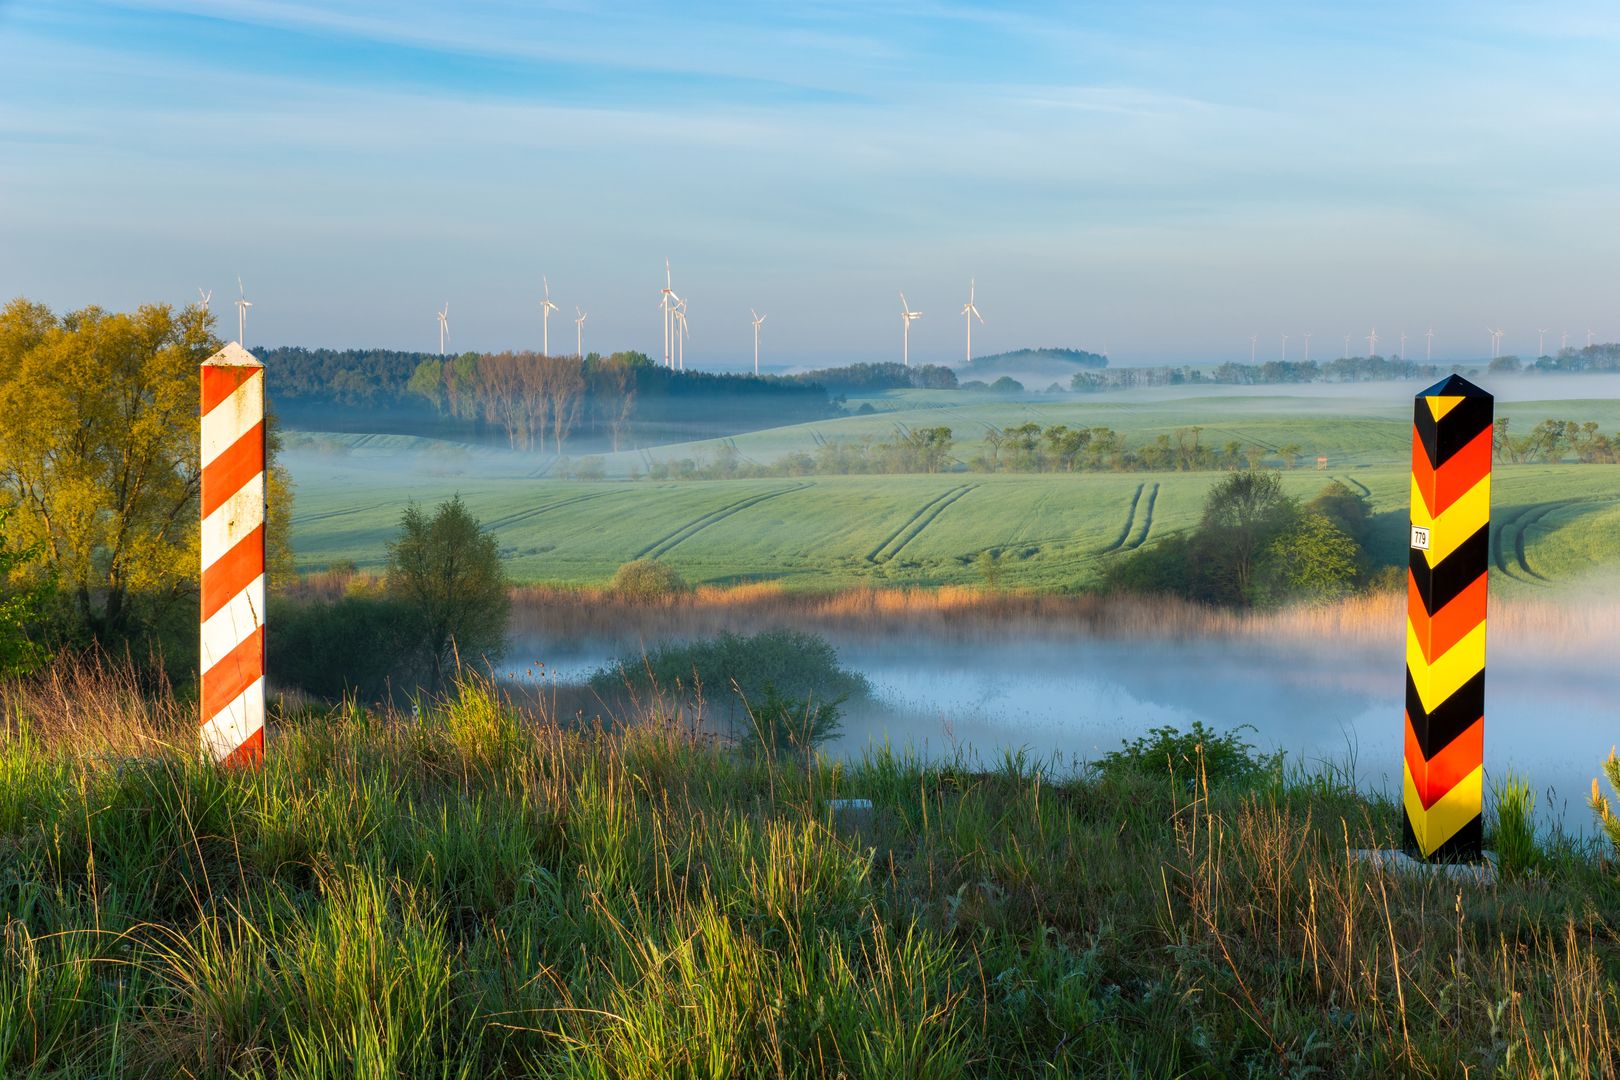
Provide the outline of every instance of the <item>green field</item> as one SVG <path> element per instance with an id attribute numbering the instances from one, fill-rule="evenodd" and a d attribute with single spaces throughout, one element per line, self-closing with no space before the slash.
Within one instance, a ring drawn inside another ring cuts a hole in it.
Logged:
<path id="1" fill-rule="evenodd" d="M 778 580 L 793 587 L 820 588 L 866 583 L 931 585 L 980 582 L 979 556 L 988 549 L 998 554 L 1004 584 L 1048 589 L 1093 582 L 1104 560 L 1194 524 L 1215 473 L 988 475 L 967 473 L 888 477 L 818 477 L 720 481 L 575 483 L 472 468 L 463 475 L 439 475 L 399 465 L 415 456 L 324 458 L 292 456 L 298 488 L 293 537 L 300 567 L 317 570 L 338 559 L 376 568 L 407 500 L 433 503 L 458 493 L 497 537 L 516 580 L 600 583 L 626 560 L 664 559 L 697 583 Z M 1497 583 L 1509 589 L 1537 589 L 1583 577 L 1620 556 L 1620 466 L 1502 466 L 1495 487 Z M 1289 492 L 1308 498 L 1334 477 L 1368 492 L 1380 522 L 1378 558 L 1401 558 L 1407 494 L 1405 468 L 1387 466 L 1335 471 L 1300 470 L 1284 474 Z"/>

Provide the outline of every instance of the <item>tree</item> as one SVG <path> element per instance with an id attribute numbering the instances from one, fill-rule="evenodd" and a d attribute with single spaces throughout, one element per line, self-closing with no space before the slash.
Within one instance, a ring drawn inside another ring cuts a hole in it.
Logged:
<path id="1" fill-rule="evenodd" d="M 1246 604 L 1252 596 L 1255 566 L 1261 551 L 1291 524 L 1296 513 L 1294 501 L 1283 493 L 1279 472 L 1252 470 L 1234 473 L 1214 485 L 1207 496 L 1199 534 L 1199 561 L 1207 576 L 1212 599 Z"/>
<path id="2" fill-rule="evenodd" d="M 439 505 L 431 518 L 413 503 L 403 513 L 398 536 L 388 544 L 387 589 L 413 614 L 415 639 L 434 693 L 441 691 L 459 659 L 495 659 L 502 651 L 509 608 L 508 585 L 495 541 L 457 496 Z"/>
<path id="3" fill-rule="evenodd" d="M 1253 601 L 1272 604 L 1295 600 L 1324 602 L 1342 598 L 1353 591 L 1361 574 L 1361 549 L 1354 539 L 1323 514 L 1307 511 L 1299 515 L 1272 539 L 1261 554 L 1249 598 Z"/>
<path id="4" fill-rule="evenodd" d="M 19 298 L 0 311 L 0 507 L 13 511 L 12 528 L 21 546 L 41 545 L 43 558 L 33 575 L 54 574 L 69 634 L 111 645 L 166 631 L 184 650 L 194 649 L 199 531 L 198 400 L 201 362 L 219 348 L 210 314 L 200 307 L 143 306 L 133 313 L 110 313 L 94 307 L 60 316 Z M 286 565 L 289 480 L 273 463 L 277 445 L 271 430 L 269 491 L 275 499 L 267 530 L 271 565 Z"/>

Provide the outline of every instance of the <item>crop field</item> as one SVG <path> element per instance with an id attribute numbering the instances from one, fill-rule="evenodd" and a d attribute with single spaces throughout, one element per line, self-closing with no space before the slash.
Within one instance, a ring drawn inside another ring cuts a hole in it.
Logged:
<path id="1" fill-rule="evenodd" d="M 296 451 L 288 454 L 297 486 L 293 544 L 302 569 L 320 569 L 340 559 L 375 568 L 385 560 L 385 547 L 408 500 L 430 505 L 457 493 L 498 538 L 511 575 L 522 582 L 601 583 L 622 563 L 642 557 L 667 561 L 693 582 L 779 581 L 796 588 L 826 588 L 862 584 L 944 585 L 983 582 L 982 553 L 993 553 L 1002 585 L 1048 589 L 1088 585 L 1109 558 L 1195 524 L 1215 473 L 1170 473 L 1009 475 L 958 473 L 918 476 L 850 476 L 666 482 L 574 482 L 527 475 L 505 455 L 472 456 L 460 470 L 430 471 L 419 454 L 329 456 Z M 1499 466 L 1494 495 L 1496 531 L 1492 552 L 1500 588 L 1534 590 L 1575 579 L 1620 559 L 1620 466 Z M 1384 562 L 1403 558 L 1408 480 L 1405 465 L 1285 472 L 1289 493 L 1307 499 L 1335 478 L 1369 495 L 1380 526 L 1373 554 Z"/>

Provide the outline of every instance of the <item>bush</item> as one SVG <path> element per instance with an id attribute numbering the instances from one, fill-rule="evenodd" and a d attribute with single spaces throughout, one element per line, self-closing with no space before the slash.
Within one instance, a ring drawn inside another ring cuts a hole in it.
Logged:
<path id="1" fill-rule="evenodd" d="M 1259 785 L 1281 776 L 1284 752 L 1260 753 L 1238 733 L 1245 730 L 1256 731 L 1251 725 L 1244 725 L 1225 733 L 1217 733 L 1196 719 L 1187 733 L 1171 725 L 1150 728 L 1145 736 L 1122 742 L 1122 748 L 1105 755 L 1091 767 L 1104 775 L 1125 773 L 1152 776 L 1175 775 L 1189 788 L 1196 787 L 1205 776 L 1211 787 L 1230 785 Z"/>
<path id="2" fill-rule="evenodd" d="M 11 548 L 6 541 L 5 527 L 10 511 L 0 509 L 0 678 L 28 674 L 50 661 L 50 654 L 41 641 L 46 629 L 46 607 L 53 594 L 51 578 L 47 577 L 38 583 L 22 588 L 13 588 L 7 583 L 12 574 L 41 560 L 44 554 L 43 540 L 21 548 Z"/>
<path id="3" fill-rule="evenodd" d="M 670 565 L 649 559 L 640 559 L 620 565 L 615 573 L 609 588 L 624 599 L 642 603 L 657 602 L 687 591 L 688 587 L 677 571 Z"/>
<path id="4" fill-rule="evenodd" d="M 1496 811 L 1495 847 L 1501 870 L 1511 876 L 1518 876 L 1535 868 L 1540 861 L 1540 853 L 1536 843 L 1532 818 L 1535 802 L 1534 792 L 1525 778 L 1509 772 L 1495 791 Z"/>
<path id="5" fill-rule="evenodd" d="M 775 629 L 748 636 L 727 632 L 716 638 L 682 643 L 666 643 L 641 656 L 621 658 L 591 676 L 591 687 L 602 695 L 623 688 L 639 694 L 653 689 L 702 694 L 710 706 L 718 706 L 724 718 L 733 723 L 743 720 L 751 707 L 763 708 L 773 698 L 794 703 L 801 712 L 817 703 L 839 705 L 854 696 L 867 694 L 870 685 L 863 676 L 840 667 L 835 648 L 817 635 L 786 629 Z"/>
<path id="6" fill-rule="evenodd" d="M 1620 858 L 1620 819 L 1611 810 L 1608 798 L 1602 794 L 1598 779 L 1594 778 L 1592 782 L 1590 805 L 1604 834 L 1613 846 L 1616 856 Z M 1620 757 L 1613 748 L 1603 765 L 1603 770 L 1611 786 L 1616 792 L 1620 794 Z"/>
<path id="7" fill-rule="evenodd" d="M 772 684 L 767 683 L 763 699 L 747 703 L 747 711 L 754 737 L 754 745 L 772 755 L 790 751 L 808 752 L 842 732 L 841 700 L 817 702 L 812 696 L 796 700 L 783 697 Z"/>
<path id="8" fill-rule="evenodd" d="M 407 691 L 414 687 L 412 653 L 420 632 L 410 608 L 396 600 L 374 595 L 351 594 L 332 602 L 279 600 L 272 598 L 266 624 L 268 669 L 277 683 L 331 701 L 352 695 L 375 702 L 395 691 Z"/>

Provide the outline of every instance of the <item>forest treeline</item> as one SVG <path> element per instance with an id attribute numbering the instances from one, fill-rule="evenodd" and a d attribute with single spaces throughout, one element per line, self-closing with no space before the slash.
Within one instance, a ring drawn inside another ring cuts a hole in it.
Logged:
<path id="1" fill-rule="evenodd" d="M 1324 363 L 1312 360 L 1253 363 L 1225 363 L 1211 367 L 1169 365 L 1076 372 L 1071 378 L 1069 390 L 1085 393 L 1152 387 L 1191 385 L 1278 385 L 1328 382 L 1353 383 L 1439 378 L 1457 369 L 1457 365 L 1424 363 L 1376 355 L 1341 357 Z M 1583 348 L 1564 348 L 1557 355 L 1526 362 L 1513 355 L 1494 358 L 1486 367 L 1488 374 L 1539 373 L 1602 373 L 1620 371 L 1620 344 L 1597 344 Z"/>
<path id="2" fill-rule="evenodd" d="M 925 389 L 957 389 L 958 381 L 955 371 L 948 366 L 927 364 L 908 366 L 898 363 L 862 363 L 814 370 L 789 376 L 793 380 L 809 384 L 818 384 L 834 392 L 873 391 L 914 388 Z"/>

